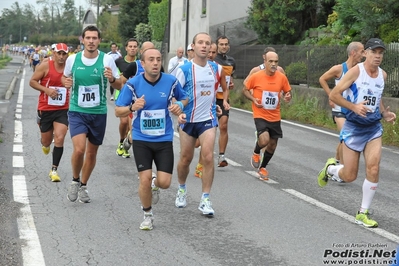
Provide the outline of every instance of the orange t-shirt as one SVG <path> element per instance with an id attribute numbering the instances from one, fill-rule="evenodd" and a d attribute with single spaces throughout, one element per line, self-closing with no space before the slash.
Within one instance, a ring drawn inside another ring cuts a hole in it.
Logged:
<path id="1" fill-rule="evenodd" d="M 254 103 L 252 103 L 253 115 L 254 118 L 261 118 L 266 120 L 269 122 L 276 122 L 281 120 L 280 107 L 280 94 L 282 90 L 285 94 L 291 90 L 287 77 L 283 74 L 277 71 L 276 71 L 274 75 L 272 76 L 267 75 L 264 71 L 260 71 L 255 73 L 249 77 L 246 86 L 248 90 L 253 90 L 253 97 L 261 100 L 263 107 L 260 108 L 256 107 Z"/>

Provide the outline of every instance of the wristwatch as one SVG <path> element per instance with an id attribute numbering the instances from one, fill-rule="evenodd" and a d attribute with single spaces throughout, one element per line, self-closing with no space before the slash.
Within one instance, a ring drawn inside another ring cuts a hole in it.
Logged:
<path id="1" fill-rule="evenodd" d="M 132 112 L 134 112 L 134 110 L 132 110 L 132 105 L 134 104 L 130 103 L 129 106 L 129 110 Z"/>

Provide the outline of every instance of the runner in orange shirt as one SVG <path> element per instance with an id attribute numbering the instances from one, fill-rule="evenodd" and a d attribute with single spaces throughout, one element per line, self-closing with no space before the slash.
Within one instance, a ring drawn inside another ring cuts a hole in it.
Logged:
<path id="1" fill-rule="evenodd" d="M 268 52 L 264 58 L 264 69 L 253 74 L 247 79 L 243 89 L 245 97 L 252 101 L 252 110 L 258 137 L 253 154 L 251 158 L 251 163 L 253 167 L 257 168 L 261 180 L 268 180 L 268 172 L 266 166 L 272 157 L 277 146 L 278 139 L 283 137 L 281 126 L 281 121 L 280 104 L 281 92 L 283 92 L 283 97 L 285 102 L 291 101 L 291 89 L 287 77 L 278 71 L 278 55 L 274 52 Z M 259 167 L 260 155 L 260 150 L 266 147 L 261 164 Z"/>

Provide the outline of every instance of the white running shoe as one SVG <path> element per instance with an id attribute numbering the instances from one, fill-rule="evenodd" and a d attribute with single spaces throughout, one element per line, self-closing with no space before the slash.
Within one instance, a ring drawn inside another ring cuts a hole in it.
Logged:
<path id="1" fill-rule="evenodd" d="M 187 194 L 187 190 L 185 189 L 179 188 L 177 193 L 175 202 L 175 206 L 179 208 L 183 208 L 187 206 L 186 196 Z"/>
<path id="2" fill-rule="evenodd" d="M 142 230 L 152 230 L 153 228 L 153 220 L 154 222 L 153 214 L 151 213 L 147 214 L 146 212 L 144 215 L 144 221 L 141 223 L 139 228 Z"/>
<path id="3" fill-rule="evenodd" d="M 346 182 L 338 177 L 332 176 L 331 179 L 333 181 L 335 181 L 339 183 L 344 183 Z"/>
<path id="4" fill-rule="evenodd" d="M 201 200 L 198 209 L 203 213 L 201 214 L 212 216 L 214 215 L 214 211 L 212 207 L 212 204 L 209 198 L 204 198 L 202 199 Z"/>

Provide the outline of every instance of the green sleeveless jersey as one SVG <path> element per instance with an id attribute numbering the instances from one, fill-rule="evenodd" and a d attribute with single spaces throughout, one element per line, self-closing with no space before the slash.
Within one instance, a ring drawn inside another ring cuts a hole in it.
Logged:
<path id="1" fill-rule="evenodd" d="M 72 88 L 69 110 L 83 113 L 94 114 L 106 114 L 107 112 L 106 92 L 107 88 L 107 79 L 104 75 L 104 66 L 103 61 L 104 57 L 104 53 L 100 51 L 96 62 L 91 66 L 84 65 L 82 61 L 82 52 L 77 53 L 72 68 L 73 87 Z"/>

